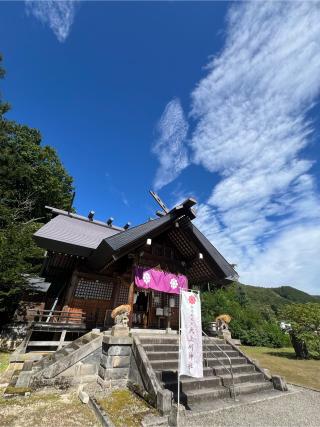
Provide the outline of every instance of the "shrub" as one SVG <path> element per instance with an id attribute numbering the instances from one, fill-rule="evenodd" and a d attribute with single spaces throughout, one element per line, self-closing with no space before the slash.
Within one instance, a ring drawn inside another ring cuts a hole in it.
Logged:
<path id="1" fill-rule="evenodd" d="M 281 331 L 274 313 L 267 307 L 262 304 L 258 306 L 249 302 L 244 294 L 244 289 L 239 290 L 237 284 L 226 289 L 220 289 L 213 292 L 206 292 L 202 294 L 202 316 L 204 325 L 206 326 L 222 313 L 228 313 L 232 318 L 229 325 L 232 336 L 237 339 L 240 339 L 243 344 L 254 346 L 266 346 L 276 348 L 287 346 L 289 342 L 287 335 Z"/>

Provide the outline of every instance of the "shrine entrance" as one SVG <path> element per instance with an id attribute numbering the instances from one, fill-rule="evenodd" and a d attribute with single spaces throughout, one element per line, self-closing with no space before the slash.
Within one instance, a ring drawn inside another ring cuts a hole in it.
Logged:
<path id="1" fill-rule="evenodd" d="M 134 327 L 145 328 L 149 327 L 150 309 L 151 304 L 152 306 L 152 301 L 149 300 L 152 298 L 151 292 L 148 290 L 140 290 L 136 289 L 134 296 L 133 312 L 132 319 L 132 326 Z"/>
<path id="2" fill-rule="evenodd" d="M 170 327 L 174 329 L 178 329 L 179 303 L 179 295 L 171 294 L 150 289 L 143 289 L 135 287 L 132 321 L 132 327 L 141 328 L 164 329 Z"/>

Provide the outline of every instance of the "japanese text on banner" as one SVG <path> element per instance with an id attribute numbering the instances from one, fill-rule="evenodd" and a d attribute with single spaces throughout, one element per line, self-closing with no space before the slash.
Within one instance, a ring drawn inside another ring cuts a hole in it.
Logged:
<path id="1" fill-rule="evenodd" d="M 203 363 L 202 340 L 201 306 L 200 298 L 200 294 L 189 291 L 185 291 L 181 290 L 181 338 L 180 361 L 180 367 L 179 374 L 199 378 L 203 377 Z"/>

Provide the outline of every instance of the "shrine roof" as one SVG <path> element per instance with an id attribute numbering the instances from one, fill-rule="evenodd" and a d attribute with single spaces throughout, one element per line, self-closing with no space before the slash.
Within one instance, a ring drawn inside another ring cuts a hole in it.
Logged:
<path id="1" fill-rule="evenodd" d="M 184 203 L 163 214 L 160 218 L 154 219 L 134 227 L 126 229 L 120 227 L 110 226 L 103 222 L 90 220 L 85 217 L 56 209 L 50 208 L 56 216 L 34 234 L 34 239 L 39 246 L 50 251 L 87 258 L 87 265 L 97 271 L 105 268 L 109 264 L 136 250 L 143 248 L 149 238 L 153 239 L 165 232 L 189 265 L 188 270 L 189 277 L 194 280 L 219 280 L 227 278 L 236 279 L 237 273 L 230 264 L 192 222 L 195 217 L 195 213 L 192 208 L 195 203 L 194 199 L 187 199 Z M 201 253 L 203 257 L 199 257 Z"/>
<path id="2" fill-rule="evenodd" d="M 42 227 L 34 234 L 34 238 L 37 244 L 41 247 L 48 250 L 86 257 L 90 254 L 93 249 L 97 248 L 102 240 L 120 232 L 119 228 L 115 229 L 106 225 L 107 224 L 90 221 L 87 218 L 72 214 L 68 215 L 64 214 L 59 214 Z"/>

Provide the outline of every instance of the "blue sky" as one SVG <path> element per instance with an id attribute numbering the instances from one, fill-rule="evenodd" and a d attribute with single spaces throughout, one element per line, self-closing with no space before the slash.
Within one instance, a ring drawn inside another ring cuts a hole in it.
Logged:
<path id="1" fill-rule="evenodd" d="M 7 76 L 2 85 L 3 96 L 13 105 L 10 117 L 41 130 L 44 143 L 54 146 L 75 181 L 77 212 L 85 214 L 92 208 L 100 220 L 112 215 L 121 226 L 129 220 L 134 226 L 153 215 L 157 207 L 148 194 L 149 189 L 155 188 L 170 206 L 191 195 L 198 200 L 197 224 L 229 261 L 237 264 L 241 280 L 250 284 L 273 286 L 289 284 L 310 292 L 320 294 L 319 280 L 320 272 L 319 129 L 320 53 L 320 3 L 258 2 L 254 3 L 200 2 L 29 2 L 0 3 L 0 40 Z"/>

